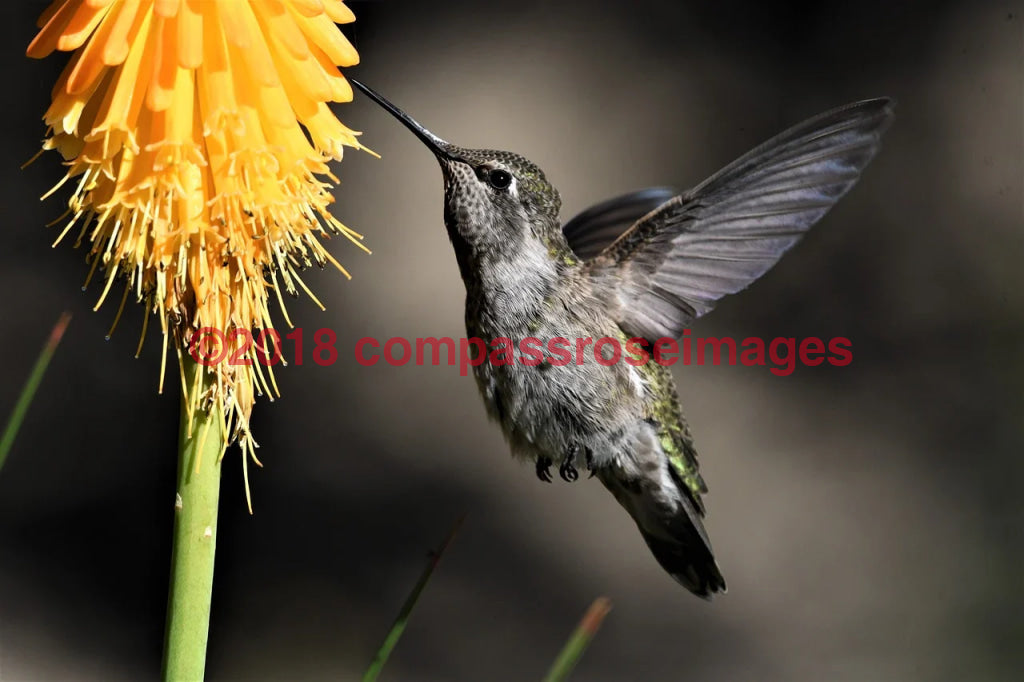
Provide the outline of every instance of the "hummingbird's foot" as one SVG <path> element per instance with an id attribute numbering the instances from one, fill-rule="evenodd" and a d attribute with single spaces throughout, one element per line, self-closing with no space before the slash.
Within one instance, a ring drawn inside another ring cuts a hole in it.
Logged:
<path id="1" fill-rule="evenodd" d="M 590 472 L 588 479 L 589 478 L 593 478 L 596 473 L 596 469 L 594 465 L 594 460 L 592 451 L 588 447 L 585 453 L 585 457 L 587 468 Z"/>
<path id="2" fill-rule="evenodd" d="M 579 475 L 577 470 L 573 464 L 569 460 L 565 460 L 561 465 L 559 471 L 561 478 L 567 482 L 574 482 L 578 479 Z"/>
<path id="3" fill-rule="evenodd" d="M 550 471 L 550 467 L 553 463 L 552 459 L 545 457 L 539 457 L 536 462 L 536 475 L 541 481 L 551 483 L 553 479 Z"/>
<path id="4" fill-rule="evenodd" d="M 567 482 L 575 482 L 580 477 L 574 465 L 577 455 L 579 449 L 579 445 L 574 445 L 571 451 L 564 459 L 559 469 L 559 473 L 562 479 Z"/>

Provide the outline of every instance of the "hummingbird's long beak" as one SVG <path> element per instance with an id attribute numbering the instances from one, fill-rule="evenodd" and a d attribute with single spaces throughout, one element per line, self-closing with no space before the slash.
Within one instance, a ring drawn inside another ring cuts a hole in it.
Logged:
<path id="1" fill-rule="evenodd" d="M 452 145 L 432 133 L 378 93 L 355 79 L 348 77 L 349 82 L 368 96 L 375 102 L 391 114 L 414 133 L 434 154 L 441 158 L 456 161 L 463 159 L 452 151 Z"/>

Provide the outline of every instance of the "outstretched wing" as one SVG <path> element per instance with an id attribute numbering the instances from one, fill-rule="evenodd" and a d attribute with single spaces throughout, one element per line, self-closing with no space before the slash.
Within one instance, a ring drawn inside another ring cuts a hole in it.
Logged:
<path id="1" fill-rule="evenodd" d="M 886 98 L 863 101 L 835 109 L 803 122 L 749 152 L 691 190 L 664 203 L 638 221 L 587 265 L 596 290 L 624 331 L 652 341 L 664 337 L 677 338 L 689 324 L 712 309 L 720 297 L 742 290 L 772 267 L 786 251 L 850 189 L 879 148 L 880 137 L 892 119 L 892 101 Z"/>
<path id="2" fill-rule="evenodd" d="M 597 204 L 586 209 L 567 222 L 562 229 L 567 241 L 574 252 L 581 260 L 588 260 L 596 256 L 619 237 L 629 227 L 642 217 L 679 193 L 677 189 L 670 187 L 651 187 L 621 195 Z"/>

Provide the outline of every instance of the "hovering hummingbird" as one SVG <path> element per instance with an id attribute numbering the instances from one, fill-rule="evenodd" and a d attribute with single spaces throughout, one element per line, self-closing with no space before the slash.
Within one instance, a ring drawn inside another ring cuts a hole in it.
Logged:
<path id="1" fill-rule="evenodd" d="M 651 345 L 664 338 L 676 339 L 695 320 L 710 311 L 722 296 L 742 290 L 771 268 L 852 186 L 879 149 L 881 135 L 892 119 L 892 101 L 882 97 L 838 107 L 795 126 L 747 153 L 687 192 L 652 187 L 598 204 L 561 226 L 559 193 L 536 164 L 513 152 L 460 148 L 436 136 L 370 88 L 352 79 L 353 84 L 409 128 L 438 158 L 444 177 L 444 220 L 467 291 L 465 316 L 468 336 L 483 339 L 642 339 Z M 534 462 L 539 479 L 551 481 L 550 467 L 557 463 L 563 480 L 577 479 L 577 466 L 586 466 L 628 511 L 657 561 L 675 580 L 704 599 L 727 589 L 703 525 L 705 483 L 698 470 L 697 454 L 669 369 L 659 363 L 593 362 L 560 364 L 482 363 L 473 368 L 490 417 L 499 422 L 515 456 Z"/>

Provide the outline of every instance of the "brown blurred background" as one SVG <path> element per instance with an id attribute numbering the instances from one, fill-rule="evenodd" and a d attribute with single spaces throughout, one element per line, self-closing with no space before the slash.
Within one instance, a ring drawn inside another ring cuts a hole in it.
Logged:
<path id="1" fill-rule="evenodd" d="M 208 675 L 209 680 L 355 679 L 371 657 L 433 547 L 462 511 L 469 516 L 384 674 L 389 681 L 539 679 L 591 598 L 608 594 L 615 608 L 576 673 L 577 680 L 1012 680 L 1024 669 L 1024 465 L 1021 428 L 1024 321 L 1022 201 L 1022 7 L 1006 2 L 711 3 L 518 1 L 501 3 L 351 2 L 359 20 L 348 30 L 365 63 L 352 71 L 441 135 L 463 145 L 515 149 L 537 162 L 562 192 L 566 216 L 613 194 L 653 184 L 691 185 L 782 128 L 837 104 L 882 94 L 898 98 L 898 117 L 862 183 L 770 275 L 696 325 L 696 335 L 850 337 L 855 361 L 848 367 L 802 367 L 786 378 L 757 367 L 676 367 L 710 489 L 707 525 L 731 591 L 709 605 L 689 595 L 661 572 L 625 514 L 595 481 L 545 486 L 508 456 L 497 427 L 487 422 L 473 382 L 450 367 L 360 367 L 351 357 L 358 337 L 462 336 L 463 287 L 441 221 L 441 177 L 435 162 L 415 139 L 364 98 L 336 110 L 383 159 L 352 152 L 341 167 L 335 214 L 366 235 L 372 257 L 337 239 L 330 249 L 356 277 L 314 272 L 308 279 L 329 310 L 295 302 L 292 317 L 305 329 L 336 328 L 342 357 L 333 367 L 294 366 L 277 374 L 284 398 L 256 408 L 255 427 L 265 468 L 253 477 L 256 515 L 246 513 L 237 453 L 226 462 Z M 50 327 L 64 308 L 75 315 L 0 479 L 0 677 L 4 680 L 124 680 L 157 678 L 165 607 L 178 403 L 174 394 L 156 395 L 159 342 L 132 360 L 141 313 L 133 307 L 111 342 L 103 341 L 117 302 L 91 313 L 98 289 L 82 293 L 84 251 L 49 248 L 61 202 L 36 200 L 61 174 L 53 154 L 20 171 L 45 133 L 40 119 L 63 57 L 33 63 L 22 56 L 44 2 L 4 3 L 3 200 L 0 416 L 7 414 Z"/>

